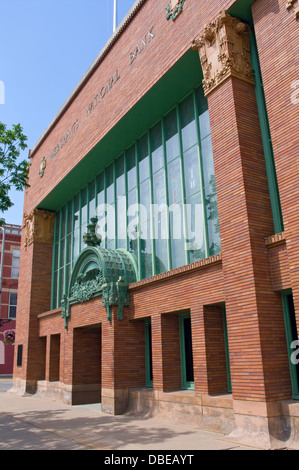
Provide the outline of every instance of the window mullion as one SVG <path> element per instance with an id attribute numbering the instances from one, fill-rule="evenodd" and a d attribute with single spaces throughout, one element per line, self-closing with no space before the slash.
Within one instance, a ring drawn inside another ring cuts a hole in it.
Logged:
<path id="1" fill-rule="evenodd" d="M 209 239 L 207 221 L 207 211 L 205 199 L 204 185 L 203 172 L 203 163 L 202 158 L 201 141 L 198 117 L 199 114 L 197 105 L 195 91 L 193 91 L 193 95 L 194 111 L 196 128 L 198 147 L 199 166 L 200 180 L 200 187 L 202 198 L 202 208 L 204 224 L 204 232 L 205 254 L 205 258 L 209 257 Z"/>
<path id="2" fill-rule="evenodd" d="M 150 233 L 152 245 L 152 275 L 154 276 L 156 273 L 156 254 L 155 256 L 156 251 L 155 236 L 154 237 L 155 232 L 154 223 L 155 225 L 154 216 L 154 211 L 153 207 L 154 197 L 153 180 L 152 161 L 151 145 L 150 132 L 147 133 L 148 139 L 148 149 L 149 161 L 150 183 L 150 227 L 151 233 Z"/>
<path id="3" fill-rule="evenodd" d="M 54 293 L 55 275 L 55 268 L 56 248 L 57 228 L 57 212 L 55 216 L 54 231 L 53 241 L 52 260 L 52 279 L 51 298 L 51 309 L 52 309 L 56 308 L 57 304 L 57 298 L 55 302 L 54 296 L 55 292 Z M 56 295 L 57 297 L 57 293 L 56 291 Z"/>
<path id="4" fill-rule="evenodd" d="M 170 232 L 169 209 L 169 203 L 168 186 L 167 167 L 166 152 L 166 148 L 165 129 L 164 120 L 163 118 L 161 122 L 162 126 L 162 141 L 163 151 L 164 173 L 165 190 L 166 212 L 167 234 L 167 242 L 168 264 L 168 270 L 172 269 L 171 245 Z"/>
<path id="5" fill-rule="evenodd" d="M 183 148 L 181 130 L 180 116 L 179 112 L 179 108 L 180 107 L 176 106 L 177 116 L 177 124 L 179 143 L 180 158 L 181 174 L 181 181 L 182 203 L 183 225 L 183 231 L 185 251 L 185 258 L 186 264 L 190 264 L 190 257 L 188 249 L 187 240 L 187 216 L 185 202 L 186 204 L 186 198 L 184 180 L 184 175 L 183 152 Z"/>

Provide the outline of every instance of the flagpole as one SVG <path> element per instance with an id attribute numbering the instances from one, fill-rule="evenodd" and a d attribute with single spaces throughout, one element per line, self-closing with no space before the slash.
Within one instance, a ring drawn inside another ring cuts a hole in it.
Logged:
<path id="1" fill-rule="evenodd" d="M 113 33 L 114 33 L 117 27 L 117 0 L 114 0 L 114 5 L 113 22 Z"/>

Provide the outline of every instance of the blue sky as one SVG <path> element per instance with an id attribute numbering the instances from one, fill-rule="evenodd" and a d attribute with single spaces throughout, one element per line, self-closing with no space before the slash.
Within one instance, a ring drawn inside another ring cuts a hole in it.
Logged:
<path id="1" fill-rule="evenodd" d="M 27 158 L 29 149 L 33 147 L 70 94 L 113 33 L 113 0 L 0 0 L 0 80 L 5 85 L 5 103 L 0 105 L 0 120 L 10 128 L 14 124 L 20 123 L 28 140 L 28 147 L 21 155 L 21 159 Z M 23 192 L 12 191 L 10 195 L 15 205 L 2 215 L 8 223 L 21 225 L 23 209 Z M 118 0 L 118 23 L 120 23 L 136 0 Z"/>

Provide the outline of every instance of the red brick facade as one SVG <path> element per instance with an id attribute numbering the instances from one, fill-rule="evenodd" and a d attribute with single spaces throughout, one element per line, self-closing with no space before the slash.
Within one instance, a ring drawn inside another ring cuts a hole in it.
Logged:
<path id="1" fill-rule="evenodd" d="M 139 411 L 145 406 L 148 414 L 157 413 L 183 423 L 187 415 L 196 425 L 231 433 L 232 437 L 271 447 L 286 438 L 280 428 L 285 417 L 299 414 L 295 399 L 291 410 L 284 404 L 293 398 L 281 292 L 292 290 L 297 320 L 299 326 L 298 196 L 298 135 L 296 131 L 299 103 L 291 99 L 293 82 L 298 78 L 298 23 L 292 7 L 287 9 L 285 0 L 256 0 L 251 7 L 265 94 L 285 232 L 275 235 L 274 230 L 260 122 L 254 84 L 231 75 L 207 95 L 210 117 L 222 254 L 128 285 L 130 306 L 124 308 L 124 320 L 117 320 L 117 311 L 113 308 L 111 321 L 107 320 L 107 312 L 100 297 L 72 306 L 67 330 L 61 317 L 61 309 L 51 310 L 52 241 L 23 230 L 16 343 L 23 346 L 22 363 L 14 367 L 15 387 L 34 392 L 41 387 L 45 390 L 56 382 L 61 398 L 71 404 L 101 400 L 103 412 L 123 413 L 131 409 Z M 51 192 L 87 154 L 180 59 L 204 32 L 206 26 L 234 4 L 240 4 L 240 15 L 252 2 L 246 1 L 233 2 L 228 0 L 206 1 L 186 0 L 183 11 L 174 22 L 165 18 L 166 0 L 137 1 L 135 7 L 79 86 L 61 113 L 31 153 L 30 186 L 25 195 L 25 219 Z M 192 332 L 194 390 L 176 392 L 181 388 L 180 328 L 178 313 L 190 312 Z M 153 391 L 135 391 L 146 386 L 146 345 L 144 320 L 151 318 Z M 119 78 L 89 114 L 85 111 L 99 89 L 118 69 Z M 130 52 L 148 31 L 152 31 L 151 40 L 130 66 Z M 66 132 L 78 119 L 79 127 L 52 159 L 48 157 Z M 226 312 L 232 394 L 228 393 L 228 376 L 223 316 L 224 305 Z M 42 179 L 39 174 L 41 161 L 46 155 L 47 165 Z"/>
<path id="2" fill-rule="evenodd" d="M 6 225 L 2 228 L 5 230 L 4 247 L 3 249 L 3 230 L 0 231 L 0 244 L 1 248 L 0 255 L 0 263 L 3 254 L 3 269 L 1 278 L 0 293 L 1 291 L 0 314 L 0 346 L 1 350 L 0 359 L 0 375 L 12 375 L 13 369 L 14 345 L 9 343 L 7 344 L 4 343 L 4 338 L 2 333 L 7 330 L 15 330 L 16 324 L 16 308 L 15 308 L 18 290 L 18 257 L 15 257 L 14 264 L 16 269 L 12 270 L 13 258 L 13 254 L 18 254 L 20 250 L 21 238 L 21 227 L 16 225 Z"/>

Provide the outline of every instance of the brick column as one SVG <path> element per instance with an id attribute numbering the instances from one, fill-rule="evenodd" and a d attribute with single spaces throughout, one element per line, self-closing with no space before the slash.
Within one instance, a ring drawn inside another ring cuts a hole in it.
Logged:
<path id="1" fill-rule="evenodd" d="M 124 315 L 123 320 L 117 320 L 117 307 L 112 307 L 112 317 L 111 321 L 105 320 L 102 324 L 102 396 L 102 412 L 115 415 L 122 414 L 126 411 L 128 404 L 128 397 L 129 387 L 145 387 L 145 328 L 144 321 L 128 321 L 128 309 L 124 309 Z"/>
<path id="2" fill-rule="evenodd" d="M 204 306 L 199 306 L 191 309 L 191 319 L 192 341 L 193 356 L 194 378 L 194 388 L 196 393 L 208 393 L 208 380 L 207 363 L 206 340 L 205 336 L 204 313 Z"/>
<path id="3" fill-rule="evenodd" d="M 18 302 L 18 312 L 16 324 L 16 351 L 19 345 L 23 345 L 23 353 L 22 366 L 17 366 L 15 354 L 14 375 L 15 387 L 23 389 L 28 392 L 34 392 L 37 380 L 45 379 L 45 342 L 38 335 L 38 323 L 37 314 L 50 310 L 51 292 L 52 259 L 54 220 L 54 214 L 47 211 L 34 210 L 31 214 L 24 214 L 24 223 L 22 233 L 21 260 L 19 279 Z"/>
<path id="4" fill-rule="evenodd" d="M 278 182 L 288 257 L 292 291 L 294 299 L 297 327 L 299 334 L 299 259 L 298 255 L 299 237 L 299 223 L 298 219 L 299 205 L 299 192 L 298 181 L 299 177 L 298 158 L 298 148 L 299 144 L 298 129 L 299 102 L 298 83 L 299 76 L 298 69 L 299 65 L 298 58 L 299 4 L 297 0 L 288 0 L 280 3 L 274 0 L 269 0 L 265 3 L 259 1 L 254 3 L 252 10 L 256 37 L 266 101 L 274 156 Z M 271 28 L 268 22 L 271 15 Z M 279 77 L 279 85 L 277 85 L 277 77 Z M 273 11 L 277 12 L 273 16 Z"/>
<path id="5" fill-rule="evenodd" d="M 193 44 L 198 47 L 204 75 L 203 85 L 208 99 L 211 127 L 219 217 L 225 295 L 233 397 L 235 401 L 235 416 L 238 432 L 242 429 L 246 433 L 246 415 L 261 415 L 267 436 L 270 412 L 266 402 L 290 398 L 291 394 L 288 360 L 285 339 L 276 333 L 284 329 L 283 315 L 280 295 L 272 291 L 268 256 L 264 238 L 274 233 L 261 135 L 254 87 L 253 74 L 250 63 L 249 27 L 228 15 L 223 14 L 207 27 L 204 35 Z M 256 402 L 263 402 L 264 406 L 256 407 Z"/>
<path id="6" fill-rule="evenodd" d="M 154 390 L 166 392 L 178 390 L 181 388 L 181 368 L 180 345 L 179 319 L 177 314 L 166 314 L 152 317 L 152 353 L 153 375 L 153 386 Z"/>

